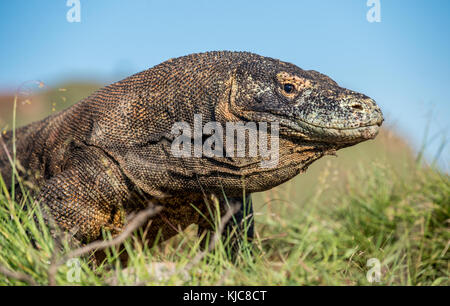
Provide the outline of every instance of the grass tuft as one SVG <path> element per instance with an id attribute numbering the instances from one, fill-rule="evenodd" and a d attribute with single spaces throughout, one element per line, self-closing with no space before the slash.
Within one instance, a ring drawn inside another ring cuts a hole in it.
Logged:
<path id="1" fill-rule="evenodd" d="M 450 185 L 449 176 L 431 168 L 421 167 L 416 169 L 407 177 L 399 177 L 391 168 L 374 165 L 370 168 L 362 167 L 347 177 L 348 181 L 345 187 L 326 203 L 321 202 L 320 197 L 313 197 L 300 205 L 288 199 L 256 205 L 256 238 L 251 245 L 243 245 L 236 262 L 230 262 L 225 245 L 219 241 L 212 251 L 208 253 L 192 266 L 192 261 L 200 252 L 199 242 L 193 226 L 180 235 L 160 245 L 152 247 L 140 244 L 136 235 L 126 240 L 125 247 L 131 256 L 128 267 L 122 267 L 117 250 L 113 248 L 109 249 L 104 263 L 96 265 L 87 257 L 72 259 L 60 267 L 55 277 L 57 285 L 124 285 L 137 284 L 160 285 L 369 285 L 366 275 L 370 268 L 367 264 L 369 259 L 376 258 L 380 261 L 381 277 L 379 285 L 449 285 L 449 247 Z M 39 227 L 33 220 L 34 215 L 40 216 L 39 210 L 23 210 L 24 203 L 16 203 L 1 191 L 0 196 L 0 265 L 12 271 L 29 276 L 38 284 L 48 284 L 48 273 L 52 256 L 66 254 L 71 248 L 67 242 L 57 248 L 43 222 Z M 29 282 L 0 274 L 0 285 L 25 285 Z"/>

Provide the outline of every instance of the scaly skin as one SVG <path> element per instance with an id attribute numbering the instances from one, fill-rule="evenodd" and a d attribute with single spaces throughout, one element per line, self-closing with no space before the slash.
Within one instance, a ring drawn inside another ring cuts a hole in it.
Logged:
<path id="1" fill-rule="evenodd" d="M 204 212 L 208 212 L 205 201 L 215 195 L 220 201 L 221 207 L 225 209 L 224 193 L 230 201 L 241 203 L 244 188 L 247 195 L 275 187 L 302 172 L 314 161 L 337 150 L 375 137 L 383 120 L 382 113 L 373 100 L 362 94 L 339 87 L 333 80 L 315 71 L 305 71 L 292 64 L 246 52 L 210 52 L 190 55 L 170 60 L 104 88 L 66 110 L 30 125 L 17 129 L 17 159 L 26 171 L 19 174 L 39 187 L 36 199 L 48 208 L 53 218 L 65 230 L 76 230 L 78 238 L 83 241 L 100 239 L 102 227 L 117 233 L 123 228 L 124 217 L 145 207 L 148 201 L 163 206 L 162 212 L 153 218 L 146 237 L 151 243 L 160 230 L 163 241 L 194 222 L 202 229 L 209 229 L 209 224 L 193 206 Z M 176 157 L 171 154 L 171 143 L 175 136 L 170 131 L 175 122 L 186 122 L 193 126 L 194 114 L 201 114 L 203 122 L 216 121 L 225 126 L 226 122 L 278 122 L 280 126 L 279 143 L 279 163 L 273 168 L 262 168 L 259 163 L 262 157 Z M 11 182 L 12 169 L 3 149 L 0 154 L 0 171 L 6 182 Z M 12 132 L 2 136 L 9 150 L 12 150 Z"/>

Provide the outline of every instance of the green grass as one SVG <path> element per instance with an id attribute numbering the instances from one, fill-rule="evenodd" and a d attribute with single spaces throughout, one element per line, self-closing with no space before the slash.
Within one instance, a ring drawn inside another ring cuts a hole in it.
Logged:
<path id="1" fill-rule="evenodd" d="M 293 191 L 300 186 L 296 180 L 274 190 L 255 196 L 257 235 L 252 247 L 245 245 L 236 262 L 230 262 L 223 243 L 218 243 L 213 251 L 200 258 L 194 265 L 190 264 L 200 251 L 194 225 L 170 241 L 154 247 L 142 246 L 136 237 L 129 238 L 125 245 L 131 257 L 127 268 L 121 267 L 115 249 L 109 250 L 107 261 L 98 266 L 91 263 L 89 258 L 80 258 L 79 282 L 74 282 L 76 262 L 72 261 L 58 269 L 56 280 L 57 285 L 92 285 L 115 284 L 183 285 L 370 285 L 365 276 L 370 267 L 366 266 L 368 259 L 377 258 L 381 264 L 381 278 L 380 285 L 449 285 L 449 247 L 450 185 L 449 176 L 427 167 L 412 167 L 406 175 L 384 165 L 375 163 L 368 165 L 357 163 L 353 172 L 346 175 L 334 173 L 342 184 L 337 187 L 331 184 L 333 171 L 329 162 L 324 162 L 316 180 L 317 187 L 309 198 L 298 202 Z M 22 209 L 24 203 L 14 203 L 3 187 L 0 196 L 0 265 L 10 270 L 29 275 L 37 284 L 48 284 L 48 272 L 52 256 L 59 257 L 70 250 L 68 243 L 54 251 L 54 243 L 47 230 L 39 231 L 32 217 L 37 211 Z M 0 275 L 0 285 L 18 285 L 27 283 Z M 151 269 L 154 262 L 164 263 L 162 273 Z M 334 189 L 333 195 L 326 195 L 327 189 Z"/>
<path id="2" fill-rule="evenodd" d="M 326 157 L 313 164 L 306 173 L 270 191 L 252 195 L 255 208 L 256 236 L 252 244 L 244 244 L 235 261 L 230 261 L 226 244 L 219 241 L 211 252 L 202 254 L 194 225 L 170 240 L 156 246 L 141 245 L 137 236 L 130 237 L 124 244 L 131 258 L 127 267 L 122 267 L 115 248 L 107 249 L 107 260 L 101 264 L 94 264 L 90 257 L 75 258 L 59 266 L 54 277 L 57 285 L 125 285 L 136 284 L 159 285 L 371 285 L 365 275 L 373 266 L 366 266 L 372 257 L 380 261 L 381 281 L 372 285 L 449 285 L 450 209 L 450 183 L 449 176 L 432 167 L 418 164 L 408 145 L 393 133 L 384 130 L 376 139 L 338 152 L 339 158 Z M 54 241 L 45 225 L 33 222 L 34 216 L 41 220 L 39 211 L 31 204 L 33 199 L 25 198 L 18 204 L 0 179 L 0 285 L 48 284 L 51 263 L 59 259 L 76 247 L 64 239 L 58 243 Z M 7 277 L 1 269 L 16 273 Z M 26 203 L 34 209 L 23 210 Z M 28 276 L 26 280 L 20 280 L 21 276 Z"/>

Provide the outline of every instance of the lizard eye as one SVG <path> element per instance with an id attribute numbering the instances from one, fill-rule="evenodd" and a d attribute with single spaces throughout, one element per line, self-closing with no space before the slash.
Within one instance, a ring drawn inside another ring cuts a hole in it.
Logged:
<path id="1" fill-rule="evenodd" d="M 288 94 L 293 92 L 295 88 L 293 84 L 287 83 L 285 84 L 284 84 L 283 88 L 286 93 L 288 93 Z"/>

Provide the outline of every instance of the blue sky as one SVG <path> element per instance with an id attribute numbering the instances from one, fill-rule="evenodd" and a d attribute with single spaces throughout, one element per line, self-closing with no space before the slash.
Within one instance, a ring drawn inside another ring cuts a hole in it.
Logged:
<path id="1" fill-rule="evenodd" d="M 107 83 L 148 68 L 169 58 L 209 50 L 246 50 L 292 62 L 304 69 L 315 69 L 330 76 L 343 86 L 367 94 L 376 100 L 386 115 L 388 123 L 393 124 L 416 148 L 421 144 L 427 122 L 430 122 L 430 137 L 437 135 L 428 147 L 428 156 L 432 158 L 443 139 L 449 142 L 450 97 L 450 0 L 419 1 L 397 0 L 381 0 L 381 23 L 368 23 L 366 0 L 264 1 L 205 1 L 81 0 L 81 23 L 68 23 L 66 0 L 17 0 L 0 2 L 0 89 L 14 89 L 23 81 L 39 79 L 51 86 L 72 79 L 88 79 Z M 448 145 L 441 157 L 440 164 L 448 170 L 450 150 Z"/>

